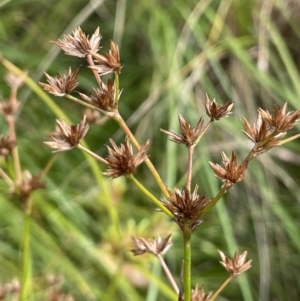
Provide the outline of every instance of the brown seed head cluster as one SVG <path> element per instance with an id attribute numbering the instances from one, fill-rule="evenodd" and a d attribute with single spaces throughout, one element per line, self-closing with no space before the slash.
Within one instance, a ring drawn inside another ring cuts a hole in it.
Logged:
<path id="1" fill-rule="evenodd" d="M 198 284 L 192 291 L 191 297 L 191 301 L 208 301 L 210 298 L 212 294 L 212 292 L 205 294 L 204 286 L 202 286 L 200 290 L 198 287 Z"/>
<path id="2" fill-rule="evenodd" d="M 62 76 L 58 73 L 56 77 L 52 77 L 45 73 L 45 75 L 47 79 L 48 84 L 47 84 L 40 82 L 39 83 L 45 91 L 56 96 L 61 97 L 73 91 L 78 85 L 77 78 L 80 69 L 76 69 L 72 74 L 71 68 L 69 68 L 69 71 L 67 75 Z"/>
<path id="3" fill-rule="evenodd" d="M 20 105 L 20 102 L 16 100 L 14 101 L 6 101 L 0 102 L 0 114 L 4 115 L 5 116 L 14 116 L 16 113 Z"/>
<path id="4" fill-rule="evenodd" d="M 54 149 L 53 153 L 54 152 L 68 151 L 77 146 L 87 133 L 89 127 L 86 121 L 85 115 L 83 119 L 79 124 L 69 126 L 63 119 L 59 120 L 56 120 L 57 128 L 55 133 L 50 134 L 52 141 L 43 142 L 49 147 Z"/>
<path id="5" fill-rule="evenodd" d="M 206 110 L 206 114 L 212 119 L 210 120 L 218 120 L 224 117 L 228 117 L 232 112 L 231 111 L 234 105 L 235 104 L 231 101 L 228 101 L 226 104 L 222 106 L 218 106 L 216 103 L 215 99 L 214 99 L 211 101 L 208 96 L 207 94 L 206 97 L 206 102 L 205 106 Z"/>
<path id="6" fill-rule="evenodd" d="M 220 262 L 225 268 L 232 276 L 236 276 L 248 270 L 251 266 L 252 260 L 245 262 L 246 261 L 247 251 L 244 251 L 240 256 L 238 251 L 237 249 L 232 260 L 225 256 L 225 255 L 222 251 L 218 250 L 219 253 L 221 257 L 221 261 Z"/>
<path id="7" fill-rule="evenodd" d="M 146 153 L 148 148 L 150 144 L 149 139 L 145 145 L 141 147 L 135 155 L 133 153 L 133 149 L 128 137 L 126 135 L 125 142 L 119 148 L 111 138 L 110 141 L 112 148 L 107 145 L 108 151 L 108 155 L 106 158 L 109 167 L 103 174 L 113 178 L 119 177 L 123 175 L 128 175 L 134 173 L 135 169 L 148 157 Z"/>
<path id="8" fill-rule="evenodd" d="M 0 136 L 0 156 L 2 156 L 6 157 L 10 155 L 13 149 L 16 145 L 16 141 L 8 137 L 6 138 L 1 135 Z"/>
<path id="9" fill-rule="evenodd" d="M 161 131 L 168 135 L 169 135 L 170 139 L 171 140 L 179 144 L 184 144 L 188 147 L 195 144 L 197 140 L 201 133 L 203 124 L 203 118 L 201 117 L 195 127 L 191 127 L 189 123 L 180 115 L 178 116 L 180 127 L 181 135 L 176 134 L 174 131 L 171 132 L 161 129 Z"/>
<path id="10" fill-rule="evenodd" d="M 147 240 L 141 237 L 137 238 L 133 237 L 134 247 L 131 251 L 132 251 L 134 255 L 140 255 L 146 253 L 150 253 L 156 255 L 160 254 L 162 255 L 166 253 L 172 245 L 171 240 L 171 234 L 169 234 L 166 238 L 162 239 L 160 235 L 159 235 L 151 240 Z"/>
<path id="11" fill-rule="evenodd" d="M 22 199 L 26 199 L 30 194 L 32 192 L 35 190 L 44 188 L 45 186 L 45 184 L 43 183 L 40 175 L 34 176 L 31 175 L 29 171 L 25 170 L 23 173 L 22 178 L 22 182 L 18 185 L 19 187 L 20 195 Z"/>
<path id="12" fill-rule="evenodd" d="M 243 180 L 245 172 L 248 166 L 248 162 L 244 161 L 240 164 L 237 163 L 237 159 L 236 154 L 237 153 L 233 152 L 232 153 L 231 159 L 228 158 L 224 152 L 222 152 L 222 162 L 224 167 L 222 167 L 218 164 L 213 164 L 215 163 L 209 162 L 209 163 L 211 167 L 214 171 L 217 177 L 221 179 L 224 183 L 224 185 L 223 186 L 229 189 L 231 187 L 236 183 L 237 183 Z"/>
<path id="13" fill-rule="evenodd" d="M 211 201 L 206 194 L 201 196 L 197 195 L 198 186 L 196 185 L 193 193 L 190 193 L 186 188 L 181 190 L 177 188 L 173 191 L 168 188 L 169 198 L 162 200 L 165 207 L 174 214 L 175 218 L 175 222 L 179 225 L 183 232 L 187 226 L 192 233 L 202 222 L 202 216 L 203 210 Z"/>
<path id="14" fill-rule="evenodd" d="M 8 72 L 5 77 L 6 82 L 10 87 L 14 89 L 18 89 L 24 82 L 24 78 L 25 79 L 27 75 L 27 71 L 24 71 L 24 72 L 21 76 L 11 72 Z"/>
<path id="15" fill-rule="evenodd" d="M 95 32 L 92 36 L 90 40 L 79 26 L 73 31 L 73 35 L 67 34 L 62 37 L 64 38 L 57 41 L 51 41 L 63 50 L 68 55 L 80 57 L 86 57 L 91 52 L 95 53 L 98 52 L 100 44 L 101 36 L 99 32 L 99 26 Z"/>
<path id="16" fill-rule="evenodd" d="M 100 76 L 111 73 L 115 73 L 120 74 L 121 72 L 122 66 L 120 62 L 119 49 L 117 45 L 112 41 L 111 40 L 109 53 L 104 53 L 104 55 L 97 54 L 93 54 L 97 64 L 99 64 L 92 67 L 91 68 L 95 70 L 99 73 Z"/>
<path id="17" fill-rule="evenodd" d="M 79 93 L 82 99 L 88 103 L 93 105 L 98 108 L 104 113 L 117 111 L 118 105 L 118 100 L 120 96 L 120 94 L 119 94 L 116 100 L 116 95 L 115 86 L 113 81 L 109 79 L 106 86 L 102 81 L 100 84 L 100 89 L 93 88 L 93 94 L 89 96 L 86 95 L 82 93 Z"/>
<path id="18" fill-rule="evenodd" d="M 299 118 L 300 114 L 300 108 L 295 111 L 286 112 L 287 110 L 287 102 L 286 102 L 281 109 L 276 105 L 274 107 L 274 112 L 272 116 L 268 111 L 266 111 L 260 108 L 258 110 L 264 122 L 274 129 L 278 132 L 286 132 L 293 128 L 295 124 Z"/>

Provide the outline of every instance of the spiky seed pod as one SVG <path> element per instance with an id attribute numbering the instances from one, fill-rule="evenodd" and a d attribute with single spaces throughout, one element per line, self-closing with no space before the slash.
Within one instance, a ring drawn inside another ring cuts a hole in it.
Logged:
<path id="1" fill-rule="evenodd" d="M 71 68 L 69 68 L 69 71 L 67 75 L 62 76 L 58 73 L 56 77 L 52 77 L 46 73 L 45 74 L 48 84 L 47 84 L 40 82 L 39 83 L 45 91 L 56 96 L 61 97 L 73 91 L 78 85 L 77 78 L 80 69 L 76 69 L 72 74 Z"/>
<path id="2" fill-rule="evenodd" d="M 59 120 L 56 120 L 57 128 L 56 132 L 50 134 L 52 141 L 47 141 L 43 143 L 50 147 L 54 149 L 53 153 L 54 152 L 68 151 L 77 146 L 87 133 L 89 126 L 86 122 L 86 117 L 84 116 L 82 121 L 78 124 L 69 126 L 63 119 Z"/>
<path id="3" fill-rule="evenodd" d="M 206 104 L 205 102 L 206 113 L 211 119 L 212 120 L 218 120 L 222 118 L 227 117 L 232 113 L 231 111 L 234 105 L 235 104 L 231 101 L 226 102 L 225 105 L 218 106 L 214 98 L 211 102 L 207 94 L 206 97 Z"/>
<path id="4" fill-rule="evenodd" d="M 250 260 L 246 262 L 247 251 L 244 251 L 240 256 L 238 251 L 237 249 L 232 260 L 225 256 L 225 255 L 222 251 L 218 250 L 219 253 L 221 257 L 221 261 L 220 262 L 231 275 L 234 276 L 241 274 L 248 270 L 251 266 L 252 260 Z"/>
<path id="5" fill-rule="evenodd" d="M 107 145 L 108 151 L 108 155 L 106 159 L 108 163 L 108 169 L 103 174 L 110 177 L 114 178 L 119 177 L 123 175 L 128 175 L 133 173 L 136 169 L 147 157 L 146 153 L 150 143 L 149 139 L 145 145 L 141 147 L 135 155 L 133 153 L 133 149 L 128 137 L 126 135 L 125 142 L 119 148 L 111 138 L 110 141 L 112 148 Z"/>
<path id="6" fill-rule="evenodd" d="M 91 52 L 95 53 L 99 51 L 100 45 L 101 36 L 99 32 L 100 31 L 99 26 L 95 32 L 92 36 L 90 40 L 79 26 L 73 31 L 73 35 L 67 34 L 63 36 L 63 38 L 56 41 L 51 41 L 59 47 L 68 55 L 80 57 L 86 57 Z"/>

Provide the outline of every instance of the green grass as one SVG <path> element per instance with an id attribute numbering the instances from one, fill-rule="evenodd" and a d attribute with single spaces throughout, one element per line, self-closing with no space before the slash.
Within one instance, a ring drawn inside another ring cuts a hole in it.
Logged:
<path id="1" fill-rule="evenodd" d="M 240 120 L 244 116 L 253 123 L 258 106 L 271 111 L 275 102 L 281 107 L 286 100 L 290 110 L 299 108 L 300 90 L 299 59 L 300 34 L 298 16 L 300 9 L 297 0 L 280 8 L 280 2 L 268 0 L 265 4 L 273 9 L 271 14 L 256 1 L 249 1 L 246 8 L 239 0 L 171 1 L 53 1 L 15 1 L 0 2 L 0 53 L 22 70 L 27 70 L 32 82 L 27 82 L 20 91 L 19 98 L 22 104 L 17 123 L 18 144 L 23 168 L 36 173 L 45 167 L 52 154 L 42 143 L 54 128 L 56 118 L 66 116 L 73 122 L 79 122 L 82 112 L 81 106 L 67 100 L 48 96 L 36 85 L 36 81 L 45 81 L 43 71 L 52 75 L 67 72 L 69 66 L 81 69 L 78 91 L 89 92 L 94 83 L 92 74 L 80 59 L 66 56 L 49 41 L 58 39 L 64 33 L 70 33 L 78 24 L 90 36 L 100 25 L 103 50 L 108 50 L 110 38 L 119 44 L 123 67 L 119 86 L 124 89 L 120 102 L 120 111 L 141 144 L 151 138 L 150 158 L 169 187 L 184 186 L 187 160 L 185 148 L 169 141 L 159 128 L 178 131 L 178 113 L 182 114 L 193 126 L 204 113 L 205 93 L 223 104 L 229 99 L 235 101 L 234 112 L 230 117 L 215 123 L 195 151 L 195 161 L 192 188 L 197 182 L 200 193 L 216 194 L 222 184 L 215 177 L 207 162 L 221 162 L 221 151 L 237 150 L 241 158 L 252 146 L 243 134 Z M 70 291 L 77 300 L 129 300 L 134 301 L 177 300 L 167 280 L 150 256 L 133 258 L 129 251 L 131 247 L 131 235 L 148 236 L 173 234 L 173 246 L 165 257 L 179 283 L 182 254 L 182 244 L 179 231 L 168 218 L 155 211 L 153 206 L 125 178 L 112 181 L 102 178 L 100 166 L 76 149 L 59 155 L 45 180 L 48 188 L 34 194 L 31 236 L 34 300 L 43 299 L 46 277 L 50 274 L 64 275 L 63 291 Z M 298 280 L 300 245 L 299 214 L 299 178 L 300 146 L 297 140 L 261 156 L 251 164 L 244 182 L 231 189 L 208 215 L 203 225 L 198 228 L 192 240 L 192 284 L 205 285 L 206 291 L 215 290 L 226 279 L 226 273 L 219 263 L 217 248 L 232 256 L 236 248 L 248 251 L 248 257 L 253 259 L 253 266 L 244 276 L 233 282 L 222 292 L 222 296 L 230 300 L 299 300 Z M 8 194 L 4 181 L 0 178 L 0 282 L 5 283 L 15 277 L 21 278 L 22 213 L 18 201 Z M 105 157 L 108 138 L 113 137 L 119 144 L 125 136 L 111 120 L 103 125 L 92 127 L 85 139 L 90 148 Z M 139 167 L 136 177 L 159 198 L 159 190 L 145 167 Z M 6 69 L 0 65 L 0 98 L 8 98 L 9 90 L 3 79 Z M 133 273 L 138 272 L 145 277 L 146 286 L 136 288 L 136 280 L 142 278 Z M 6 124 L 1 117 L 1 134 L 6 135 Z M 263 70 L 258 64 L 259 56 L 269 68 Z M 294 134 L 300 130 L 297 124 Z"/>

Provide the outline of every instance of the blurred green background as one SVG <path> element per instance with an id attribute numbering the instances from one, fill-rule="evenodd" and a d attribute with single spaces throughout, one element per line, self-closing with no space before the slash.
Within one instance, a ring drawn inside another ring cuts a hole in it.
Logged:
<path id="1" fill-rule="evenodd" d="M 181 114 L 194 125 L 204 113 L 205 92 L 220 104 L 230 99 L 235 102 L 234 113 L 228 118 L 215 122 L 196 150 L 192 185 L 198 184 L 200 193 L 216 194 L 221 185 L 209 168 L 208 161 L 221 162 L 220 152 L 236 150 L 242 159 L 253 146 L 242 132 L 241 119 L 245 116 L 251 123 L 255 121 L 257 107 L 272 111 L 274 103 L 282 106 L 286 100 L 290 111 L 300 107 L 300 23 L 300 2 L 296 0 L 200 0 L 160 0 L 99 0 L 89 1 L 7 0 L 0 2 L 0 51 L 3 56 L 28 73 L 34 81 L 45 81 L 43 71 L 51 75 L 80 67 L 78 92 L 90 92 L 96 83 L 84 60 L 66 55 L 50 42 L 80 26 L 90 37 L 100 25 L 102 50 L 108 51 L 110 39 L 119 44 L 123 67 L 119 82 L 123 91 L 119 107 L 121 113 L 140 142 L 151 139 L 150 158 L 169 187 L 184 187 L 187 162 L 186 148 L 169 141 L 159 128 L 178 131 L 177 115 Z M 52 275 L 64 275 L 60 284 L 62 292 L 70 292 L 76 300 L 128 300 L 132 301 L 177 300 L 155 259 L 150 256 L 133 257 L 130 253 L 132 235 L 148 237 L 173 233 L 173 246 L 165 257 L 178 283 L 183 252 L 179 229 L 163 214 L 155 211 L 153 205 L 134 187 L 123 178 L 111 181 L 101 177 L 101 167 L 90 161 L 77 149 L 60 155 L 45 179 L 48 188 L 34 193 L 33 218 L 31 240 L 35 300 L 45 300 L 46 278 Z M 251 165 L 245 180 L 231 189 L 207 217 L 203 225 L 197 229 L 192 241 L 192 263 L 193 286 L 204 284 L 206 291 L 215 290 L 228 277 L 219 262 L 218 248 L 231 257 L 237 247 L 241 252 L 248 249 L 248 257 L 253 259 L 253 266 L 244 276 L 232 281 L 217 300 L 273 301 L 278 300 L 300 300 L 299 278 L 300 274 L 299 186 L 300 144 L 297 140 L 258 157 Z M 75 123 L 80 121 L 84 109 L 68 100 L 52 97 L 50 102 L 45 102 L 42 94 L 37 94 L 24 84 L 18 95 L 22 104 L 17 121 L 18 144 L 23 168 L 35 174 L 44 167 L 52 156 L 51 152 L 42 142 L 48 139 L 46 134 L 54 130 L 56 118 L 60 117 L 51 106 L 52 101 Z M 0 178 L 0 282 L 4 283 L 21 276 L 22 213 L 19 202 L 9 195 L 5 182 Z M 91 127 L 85 139 L 91 150 L 105 157 L 108 140 L 111 136 L 119 145 L 125 136 L 111 120 L 104 124 Z M 142 165 L 135 176 L 159 198 L 160 193 L 148 170 Z M 0 94 L 2 99 L 9 98 L 9 90 L 4 80 L 5 68 L 0 65 Z M 7 130 L 4 118 L 0 118 L 1 133 L 5 135 Z M 300 129 L 298 124 L 292 132 L 297 133 Z"/>

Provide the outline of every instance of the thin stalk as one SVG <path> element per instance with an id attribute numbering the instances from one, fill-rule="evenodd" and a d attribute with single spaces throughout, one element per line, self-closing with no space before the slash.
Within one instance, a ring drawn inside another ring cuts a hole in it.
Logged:
<path id="1" fill-rule="evenodd" d="M 87 102 L 81 100 L 69 94 L 65 94 L 65 97 L 77 103 L 93 110 L 98 110 L 98 108 L 92 105 L 87 103 Z"/>
<path id="2" fill-rule="evenodd" d="M 201 139 L 208 130 L 213 122 L 213 120 L 210 120 L 205 127 L 201 132 L 201 133 L 197 139 L 195 143 L 195 145 L 197 145 Z"/>
<path id="3" fill-rule="evenodd" d="M 95 159 L 98 161 L 99 161 L 104 164 L 108 165 L 109 164 L 107 160 L 106 160 L 100 156 L 99 156 L 95 153 L 84 147 L 84 146 L 80 144 L 79 143 L 77 147 L 90 155 Z"/>
<path id="4" fill-rule="evenodd" d="M 231 275 L 223 282 L 223 283 L 218 289 L 212 296 L 209 300 L 209 301 L 213 301 L 220 293 L 227 285 L 233 278 L 235 276 Z"/>
<path id="5" fill-rule="evenodd" d="M 192 172 L 193 162 L 193 155 L 195 147 L 195 145 L 192 145 L 188 147 L 188 162 L 187 179 L 186 187 L 188 191 L 189 193 L 191 189 Z"/>
<path id="6" fill-rule="evenodd" d="M 114 97 L 115 99 L 115 103 L 118 103 L 120 93 L 119 92 L 119 76 L 116 72 L 115 74 L 115 93 Z"/>
<path id="7" fill-rule="evenodd" d="M 160 255 L 162 254 L 157 254 L 158 259 L 159 259 L 163 269 L 172 286 L 178 296 L 179 293 L 179 289 L 171 273 L 162 256 Z"/>
<path id="8" fill-rule="evenodd" d="M 94 75 L 99 86 L 101 87 L 102 80 L 101 79 L 97 71 L 98 70 L 96 70 L 92 68 L 91 68 Z M 88 54 L 86 57 L 86 59 L 90 67 L 91 65 L 91 67 L 95 66 L 93 59 L 91 54 Z"/>
<path id="9" fill-rule="evenodd" d="M 131 142 L 138 151 L 140 147 L 140 146 L 138 142 L 132 133 L 123 119 L 119 113 L 117 112 L 112 118 L 115 120 L 129 138 Z M 154 178 L 161 190 L 165 197 L 168 198 L 169 196 L 167 189 L 156 169 L 148 157 L 145 161 L 144 161 Z"/>
<path id="10" fill-rule="evenodd" d="M 31 266 L 30 243 L 30 229 L 31 217 L 32 197 L 30 196 L 26 199 L 25 203 L 24 216 L 23 236 L 22 257 L 22 281 L 21 290 L 20 301 L 28 301 L 29 299 L 30 292 L 31 288 Z"/>
<path id="11" fill-rule="evenodd" d="M 52 156 L 51 157 L 47 164 L 44 168 L 40 173 L 41 178 L 42 177 L 46 175 L 52 166 L 55 162 L 58 156 L 58 153 L 56 153 Z"/>
<path id="12" fill-rule="evenodd" d="M 160 200 L 159 200 L 136 179 L 133 175 L 129 175 L 127 178 L 131 180 L 139 189 L 142 193 L 146 196 L 158 207 L 166 214 L 173 219 L 175 218 L 173 214 L 162 204 Z"/>
<path id="13" fill-rule="evenodd" d="M 184 291 L 184 300 L 190 301 L 191 299 L 191 240 L 191 235 L 190 231 L 187 226 L 184 232 L 183 231 L 184 249 L 184 279 L 183 283 Z"/>
<path id="14" fill-rule="evenodd" d="M 203 210 L 203 214 L 204 214 L 208 213 L 221 197 L 227 192 L 228 188 L 226 187 L 222 187 L 220 191 L 218 193 L 212 200 Z"/>

